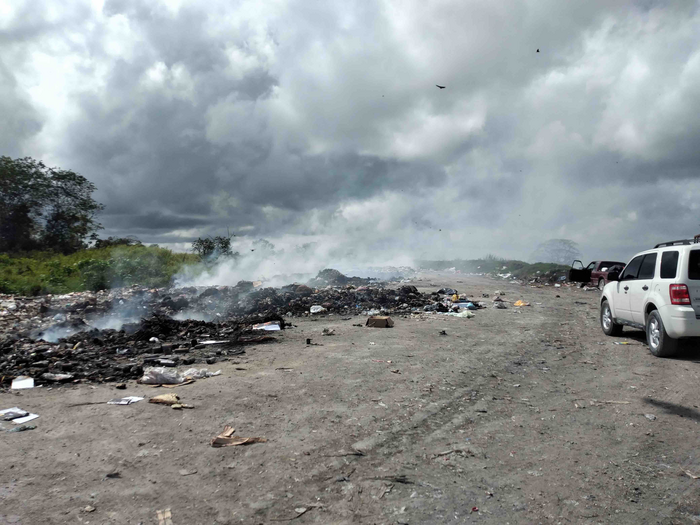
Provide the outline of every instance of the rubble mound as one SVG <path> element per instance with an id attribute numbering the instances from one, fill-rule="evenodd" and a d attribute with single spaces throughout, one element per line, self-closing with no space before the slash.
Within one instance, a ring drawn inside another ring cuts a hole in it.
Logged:
<path id="1" fill-rule="evenodd" d="M 317 287 L 330 286 L 344 286 L 348 285 L 361 286 L 370 284 L 373 279 L 356 277 L 347 277 L 339 271 L 335 269 L 324 269 L 319 272 L 316 277 L 307 283 L 311 286 Z"/>
<path id="2" fill-rule="evenodd" d="M 289 316 L 309 316 L 312 306 L 322 306 L 324 315 L 359 315 L 378 312 L 396 315 L 442 309 L 443 297 L 419 293 L 415 286 L 405 285 L 393 290 L 376 281 L 345 276 L 336 270 L 326 268 L 316 279 L 323 284 L 294 284 L 279 288 L 262 288 L 259 283 L 241 282 L 236 285 L 203 288 L 155 289 L 135 287 L 99 292 L 78 292 L 59 296 L 31 297 L 0 296 L 0 384 L 5 385 L 18 375 L 27 375 L 35 379 L 37 384 L 51 383 L 59 373 L 62 383 L 79 380 L 98 381 L 121 381 L 140 376 L 144 366 L 165 366 L 188 365 L 201 362 L 210 364 L 221 358 L 243 352 L 241 345 L 275 339 L 271 336 L 252 331 L 251 325 L 273 321 L 285 328 Z"/>
<path id="3" fill-rule="evenodd" d="M 102 381 L 120 381 L 139 378 L 145 366 L 163 366 L 190 365 L 198 362 L 212 364 L 222 357 L 244 353 L 241 344 L 266 342 L 275 338 L 254 333 L 247 324 L 232 322 L 214 323 L 194 320 L 178 321 L 164 315 L 154 315 L 134 324 L 125 324 L 121 330 L 89 328 L 53 342 L 34 339 L 26 335 L 4 336 L 0 340 L 0 375 L 2 383 L 6 383 L 16 376 L 25 375 L 35 378 L 36 384 L 45 384 L 57 381 L 55 377 L 60 374 L 60 382 L 79 380 Z M 276 320 L 284 327 L 283 319 L 255 316 L 251 321 Z"/>

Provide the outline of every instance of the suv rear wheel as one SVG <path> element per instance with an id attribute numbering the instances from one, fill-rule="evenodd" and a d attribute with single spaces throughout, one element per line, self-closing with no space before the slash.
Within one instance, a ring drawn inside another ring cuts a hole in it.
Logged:
<path id="1" fill-rule="evenodd" d="M 602 291 L 605 285 L 605 280 L 601 278 L 598 282 L 598 289 Z"/>
<path id="2" fill-rule="evenodd" d="M 607 300 L 604 300 L 601 305 L 600 320 L 602 329 L 605 334 L 609 336 L 619 336 L 622 332 L 622 325 L 615 323 Z"/>
<path id="3" fill-rule="evenodd" d="M 650 351 L 654 356 L 661 357 L 668 357 L 673 355 L 677 352 L 678 346 L 678 340 L 673 339 L 667 334 L 660 316 L 657 310 L 654 310 L 647 315 L 646 330 L 647 340 Z"/>

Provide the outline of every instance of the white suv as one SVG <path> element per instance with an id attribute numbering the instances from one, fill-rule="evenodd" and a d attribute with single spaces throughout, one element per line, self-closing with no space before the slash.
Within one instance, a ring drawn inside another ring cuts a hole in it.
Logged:
<path id="1" fill-rule="evenodd" d="M 700 235 L 691 240 L 674 241 L 657 245 L 654 249 L 639 253 L 627 264 L 621 274 L 611 273 L 608 277 L 609 283 L 604 287 L 601 299 L 600 321 L 605 335 L 619 335 L 625 325 L 645 330 L 650 351 L 655 356 L 664 357 L 674 355 L 678 346 L 678 338 L 700 337 Z"/>

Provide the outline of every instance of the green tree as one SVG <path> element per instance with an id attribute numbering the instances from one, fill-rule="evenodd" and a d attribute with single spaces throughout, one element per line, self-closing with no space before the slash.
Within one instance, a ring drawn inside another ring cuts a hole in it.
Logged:
<path id="1" fill-rule="evenodd" d="M 239 256 L 239 252 L 234 253 L 232 252 L 231 243 L 231 236 L 227 237 L 223 236 L 217 236 L 213 237 L 199 238 L 192 242 L 192 249 L 202 260 L 211 261 L 218 259 L 220 257 L 231 257 L 236 258 Z"/>
<path id="2" fill-rule="evenodd" d="M 44 201 L 48 191 L 48 182 L 43 173 L 44 165 L 27 158 L 14 160 L 4 156 L 0 158 L 0 252 L 26 251 L 38 248 L 37 235 L 40 228 L 39 222 Z"/>
<path id="3" fill-rule="evenodd" d="M 14 159 L 2 156 L 0 160 L 0 251 L 11 252 L 39 249 L 51 250 L 67 254 L 86 247 L 85 239 L 102 227 L 95 221 L 95 215 L 104 208 L 91 197 L 96 187 L 84 177 L 72 171 L 46 167 L 43 163 L 30 158 Z"/>
<path id="4" fill-rule="evenodd" d="M 123 237 L 111 237 L 111 236 L 105 239 L 97 239 L 93 247 L 96 249 L 113 247 L 118 246 L 141 246 L 142 242 L 137 238 L 133 236 Z"/>

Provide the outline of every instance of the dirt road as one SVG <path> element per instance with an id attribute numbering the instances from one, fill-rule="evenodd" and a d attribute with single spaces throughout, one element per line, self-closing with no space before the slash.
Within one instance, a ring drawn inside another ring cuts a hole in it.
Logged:
<path id="1" fill-rule="evenodd" d="M 245 356 L 212 366 L 223 375 L 169 390 L 197 408 L 180 411 L 142 401 L 128 406 L 92 404 L 127 395 L 151 396 L 165 392 L 129 382 L 127 390 L 115 390 L 114 385 L 81 385 L 0 393 L 0 409 L 16 406 L 41 414 L 33 431 L 0 434 L 0 524 L 77 523 L 110 524 L 156 524 L 160 512 L 162 524 L 305 523 L 343 524 L 510 523 L 700 523 L 700 478 L 698 451 L 700 422 L 699 353 L 691 349 L 678 359 L 655 359 L 646 349 L 642 332 L 625 331 L 622 338 L 605 338 L 598 325 L 598 292 L 577 289 L 512 285 L 483 278 L 440 275 L 413 282 L 423 292 L 449 285 L 477 297 L 503 289 L 509 308 L 480 310 L 472 320 L 428 313 L 417 318 L 396 318 L 392 329 L 357 327 L 365 318 L 333 316 L 293 321 L 296 326 L 279 334 L 279 342 L 247 348 Z M 213 449 L 208 442 L 229 423 L 239 436 L 265 436 L 267 443 Z M 513 308 L 517 298 L 532 302 L 531 307 Z M 321 336 L 323 328 L 335 329 L 336 336 Z"/>

